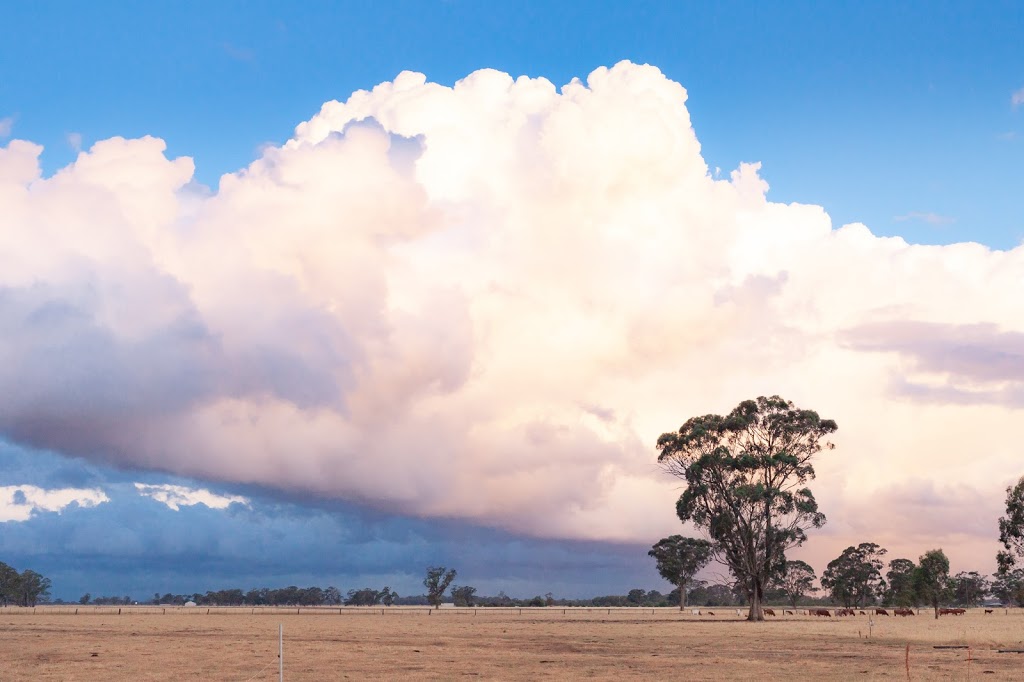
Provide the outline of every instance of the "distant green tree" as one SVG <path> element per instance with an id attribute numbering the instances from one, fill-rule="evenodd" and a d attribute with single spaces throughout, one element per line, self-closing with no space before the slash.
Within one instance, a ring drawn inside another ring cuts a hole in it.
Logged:
<path id="1" fill-rule="evenodd" d="M 977 606 L 991 589 L 987 578 L 975 571 L 958 573 L 952 579 L 953 590 L 952 599 L 956 604 L 969 607 Z"/>
<path id="2" fill-rule="evenodd" d="M 449 570 L 442 566 L 432 566 L 427 568 L 426 578 L 422 581 L 427 590 L 427 597 L 429 602 L 434 608 L 438 608 L 442 603 L 445 593 L 454 580 L 457 575 L 456 569 Z"/>
<path id="3" fill-rule="evenodd" d="M 916 592 L 914 584 L 914 572 L 917 567 L 912 560 L 900 558 L 890 561 L 888 571 L 886 575 L 887 585 L 884 596 L 884 603 L 902 607 L 916 606 L 920 600 Z"/>
<path id="4" fill-rule="evenodd" d="M 334 586 L 330 586 L 323 591 L 324 604 L 335 605 L 342 604 L 344 600 L 338 588 Z"/>
<path id="5" fill-rule="evenodd" d="M 857 605 L 862 608 L 884 593 L 885 582 L 880 573 L 883 564 L 882 557 L 887 551 L 874 543 L 861 543 L 860 545 L 847 547 L 841 555 L 829 563 L 821 578 L 821 584 L 830 594 L 834 600 L 847 608 Z"/>
<path id="6" fill-rule="evenodd" d="M 268 588 L 254 588 L 245 593 L 244 600 L 246 604 L 253 605 L 264 605 L 269 604 L 268 596 L 270 591 Z M 176 603 L 172 595 L 164 595 L 162 599 L 164 603 Z M 167 597 L 171 597 L 170 601 Z"/>
<path id="7" fill-rule="evenodd" d="M 357 590 L 349 590 L 345 601 L 345 605 L 358 606 L 371 606 L 380 602 L 382 593 L 369 587 Z"/>
<path id="8" fill-rule="evenodd" d="M 48 598 L 50 594 L 51 580 L 30 569 L 25 569 L 20 575 L 18 583 L 18 593 L 19 597 L 18 602 L 23 606 L 34 606 L 40 602 L 45 602 Z"/>
<path id="9" fill-rule="evenodd" d="M 705 595 L 704 605 L 709 606 L 729 606 L 738 605 L 739 601 L 732 585 L 714 584 L 707 587 Z"/>
<path id="10" fill-rule="evenodd" d="M 473 606 L 476 588 L 471 586 L 453 586 L 451 592 L 454 606 L 461 607 L 468 607 Z"/>
<path id="11" fill-rule="evenodd" d="M 700 570 L 710 562 L 712 551 L 712 545 L 708 540 L 673 535 L 656 542 L 647 554 L 655 559 L 658 572 L 667 581 L 679 589 L 680 597 L 679 605 L 681 611 L 686 605 L 686 593 L 687 585 Z"/>
<path id="12" fill-rule="evenodd" d="M 393 605 L 398 598 L 399 600 L 399 594 L 396 592 L 391 590 L 389 586 L 385 586 L 380 594 L 381 601 L 384 605 L 389 607 Z"/>
<path id="13" fill-rule="evenodd" d="M 630 590 L 626 596 L 627 604 L 638 606 L 641 605 L 645 602 L 647 591 L 638 587 Z"/>
<path id="14" fill-rule="evenodd" d="M 1018 606 L 1024 606 L 1024 569 L 1017 568 L 998 572 L 994 574 L 991 589 L 992 594 L 998 598 L 1005 604 L 1012 604 Z"/>
<path id="15" fill-rule="evenodd" d="M 0 601 L 5 607 L 13 603 L 19 603 L 20 574 L 12 567 L 0 561 Z"/>
<path id="16" fill-rule="evenodd" d="M 90 593 L 86 593 L 80 598 L 79 603 L 82 605 L 88 605 L 90 602 L 91 598 L 91 594 Z"/>
<path id="17" fill-rule="evenodd" d="M 950 597 L 952 591 L 949 573 L 949 561 L 941 549 L 927 551 L 919 560 L 918 565 L 914 572 L 914 585 L 916 593 L 920 596 L 923 601 L 932 605 L 934 609 L 935 618 L 939 619 L 939 605 Z"/>
<path id="18" fill-rule="evenodd" d="M 798 560 L 790 560 L 785 563 L 783 572 L 775 577 L 772 582 L 772 586 L 782 592 L 786 599 L 794 609 L 803 597 L 816 591 L 814 587 L 816 576 L 813 568 L 805 562 Z"/>

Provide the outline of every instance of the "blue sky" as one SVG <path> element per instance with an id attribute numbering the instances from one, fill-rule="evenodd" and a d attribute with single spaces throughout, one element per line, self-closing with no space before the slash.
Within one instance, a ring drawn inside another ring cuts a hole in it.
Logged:
<path id="1" fill-rule="evenodd" d="M 714 176 L 725 178 L 743 162 L 760 162 L 770 201 L 821 205 L 835 227 L 861 221 L 877 236 L 900 236 L 912 244 L 980 243 L 994 250 L 1011 250 L 1024 240 L 1024 50 L 1020 49 L 1024 4 L 1012 2 L 523 3 L 454 1 L 389 3 L 277 2 L 19 3 L 4 8 L 5 39 L 0 42 L 0 148 L 19 138 L 45 146 L 40 165 L 46 177 L 73 162 L 79 151 L 112 137 L 156 136 L 166 142 L 166 158 L 194 158 L 194 179 L 216 193 L 221 174 L 236 172 L 288 139 L 329 100 L 342 101 L 411 69 L 446 87 L 483 68 L 548 80 L 558 87 L 622 60 L 651 65 L 688 90 L 686 106 L 704 159 Z M 641 586 L 667 590 L 643 555 L 656 536 L 623 541 L 547 539 L 520 526 L 497 531 L 493 516 L 397 501 L 392 507 L 357 491 L 334 497 L 195 464 L 193 476 L 162 473 L 182 470 L 152 454 L 136 457 L 102 434 L 79 450 L 49 432 L 91 428 L 68 420 L 90 414 L 60 405 L 41 422 L 5 415 L 0 421 L 0 485 L 103 489 L 108 502 L 33 512 L 29 520 L 0 522 L 0 559 L 53 576 L 56 596 L 75 599 L 81 592 L 130 594 L 286 584 L 334 584 L 343 589 L 389 583 L 404 594 L 418 589 L 420 567 L 436 562 L 452 564 L 482 592 L 586 596 Z M 112 391 L 133 402 L 120 346 L 75 345 L 86 334 L 77 327 L 57 347 L 60 366 L 84 366 L 109 353 L 110 385 L 99 386 L 89 371 L 56 384 L 70 403 L 103 402 Z M 1018 348 L 1017 338 L 956 325 L 993 324 L 1014 331 L 1006 312 L 989 311 L 970 319 L 923 316 L 943 326 L 954 347 L 964 333 L 981 348 Z M 246 497 L 248 504 L 215 509 L 200 503 L 175 509 L 138 493 L 134 483 L 181 486 Z M 182 388 L 187 403 L 220 381 L 250 387 L 261 379 L 237 380 L 238 366 L 201 389 Z M 168 414 L 180 408 L 161 384 L 158 399 L 145 390 L 146 410 L 165 399 Z M 288 367 L 319 371 L 268 353 L 268 374 Z M 41 275 L 33 296 L 68 295 Z M 315 325 L 313 317 L 280 317 L 268 326 Z M 189 329 L 214 339 L 216 324 L 205 319 Z M 175 354 L 158 369 L 178 374 Z M 350 324 L 344 333 L 358 339 L 360 331 Z M 197 528 L 209 542 L 195 545 Z M 605 408 L 586 408 L 600 420 Z"/>
<path id="2" fill-rule="evenodd" d="M 811 202 L 824 206 L 838 223 L 864 221 L 876 234 L 900 234 L 919 244 L 973 240 L 1002 249 L 1024 239 L 1024 208 L 1020 199 L 1024 107 L 1011 106 L 1012 94 L 1024 86 L 1024 56 L 1018 45 L 1024 9 L 1016 2 L 814 2 L 633 3 L 453 2 L 334 3 L 218 2 L 93 3 L 49 2 L 16 5 L 4 9 L 10 32 L 1 48 L 0 117 L 15 116 L 14 134 L 46 145 L 45 165 L 52 170 L 73 158 L 65 135 L 79 132 L 84 144 L 115 135 L 156 135 L 167 140 L 169 154 L 195 157 L 198 178 L 209 185 L 252 160 L 261 144 L 282 142 L 325 101 L 390 79 L 405 69 L 424 72 L 431 81 L 448 84 L 486 66 L 517 75 L 544 76 L 557 85 L 623 59 L 655 65 L 690 91 L 689 107 L 709 165 L 729 171 L 741 161 L 761 161 L 775 201 Z"/>

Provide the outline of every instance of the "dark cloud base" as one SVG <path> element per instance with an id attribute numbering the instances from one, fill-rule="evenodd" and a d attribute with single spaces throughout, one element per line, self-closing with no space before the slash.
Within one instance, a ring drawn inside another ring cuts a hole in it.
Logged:
<path id="1" fill-rule="evenodd" d="M 231 588 L 333 585 L 342 590 L 387 584 L 402 594 L 421 594 L 423 568 L 437 563 L 458 568 L 460 583 L 475 585 L 481 593 L 527 596 L 549 592 L 567 598 L 624 592 L 633 587 L 665 589 L 642 545 L 539 540 L 460 522 L 426 521 L 334 502 L 285 500 L 253 488 L 212 488 L 215 493 L 249 496 L 252 506 L 234 504 L 221 511 L 201 505 L 182 506 L 179 512 L 136 492 L 133 482 L 210 488 L 209 484 L 180 478 L 105 468 L 59 455 L 0 443 L 0 485 L 34 485 L 47 488 L 98 487 L 105 491 L 111 501 L 86 509 L 73 504 L 60 513 L 36 512 L 29 521 L 0 523 L 0 560 L 21 569 L 29 567 L 53 579 L 53 598 L 76 599 L 86 592 L 148 599 L 156 592 L 186 593 Z"/>

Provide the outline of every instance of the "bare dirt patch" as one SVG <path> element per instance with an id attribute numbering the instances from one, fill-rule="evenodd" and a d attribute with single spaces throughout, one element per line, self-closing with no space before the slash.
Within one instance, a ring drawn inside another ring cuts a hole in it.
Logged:
<path id="1" fill-rule="evenodd" d="M 735 680 L 780 675 L 803 679 L 827 676 L 840 679 L 906 679 L 906 648 L 909 644 L 910 679 L 1024 679 L 1024 654 L 997 653 L 997 649 L 1024 649 L 1024 615 L 973 611 L 961 617 L 946 616 L 936 621 L 925 612 L 910 618 L 875 616 L 871 638 L 867 616 L 831 619 L 785 616 L 763 624 L 745 623 L 734 616 L 698 617 L 671 609 L 511 609 L 442 609 L 431 614 L 421 609 L 301 609 L 165 609 L 157 608 L 95 609 L 0 609 L 0 680 L 277 680 L 278 624 L 283 624 L 286 680 L 387 679 L 650 679 Z"/>

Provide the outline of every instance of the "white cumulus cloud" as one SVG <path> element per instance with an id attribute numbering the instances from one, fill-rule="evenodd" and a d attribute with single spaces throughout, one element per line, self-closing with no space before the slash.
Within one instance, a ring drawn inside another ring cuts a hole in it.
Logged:
<path id="1" fill-rule="evenodd" d="M 465 519 L 540 536 L 651 542 L 678 529 L 673 506 L 680 489 L 655 466 L 655 438 L 696 414 L 727 411 L 744 399 L 775 392 L 839 422 L 836 451 L 822 455 L 815 489 L 831 524 L 811 542 L 823 556 L 862 541 L 906 545 L 894 526 L 861 529 L 855 511 L 914 477 L 927 477 L 927 491 L 957 490 L 949 504 L 975 514 L 977 498 L 997 500 L 1019 471 L 1019 453 L 1004 431 L 1024 407 L 1024 377 L 984 371 L 990 356 L 1012 369 L 1024 358 L 1023 248 L 997 252 L 976 244 L 920 246 L 874 235 L 861 223 L 836 227 L 819 205 L 773 203 L 757 164 L 744 164 L 721 179 L 708 171 L 686 107 L 687 91 L 652 67 L 621 63 L 564 86 L 483 69 L 447 88 L 413 72 L 324 106 L 281 147 L 271 147 L 209 193 L 193 184 L 190 158 L 168 159 L 159 138 L 101 140 L 50 178 L 39 173 L 40 146 L 16 139 L 0 150 L 0 391 L 0 432 L 17 441 L 130 466 L 352 501 L 400 513 Z M 955 541 L 965 555 L 994 552 L 991 535 Z M 941 544 L 947 530 L 936 521 L 934 542 L 907 555 Z"/>
<path id="2" fill-rule="evenodd" d="M 167 484 L 147 484 L 135 482 L 134 486 L 140 495 L 151 498 L 164 504 L 174 511 L 179 511 L 181 506 L 191 506 L 202 504 L 212 509 L 225 509 L 233 503 L 238 503 L 248 506 L 250 501 L 247 497 L 232 495 L 222 495 L 214 493 L 206 489 Z"/>
<path id="3" fill-rule="evenodd" d="M 102 503 L 109 502 L 109 498 L 102 490 L 76 488 L 46 489 L 30 485 L 11 485 L 9 486 L 0 486 L 0 522 L 17 521 L 28 521 L 36 511 L 59 513 L 73 503 L 85 508 L 94 507 Z"/>

